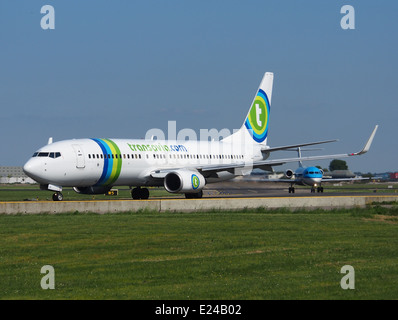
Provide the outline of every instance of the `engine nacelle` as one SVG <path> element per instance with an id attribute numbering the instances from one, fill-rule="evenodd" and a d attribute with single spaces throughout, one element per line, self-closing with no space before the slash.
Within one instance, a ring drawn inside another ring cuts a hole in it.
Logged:
<path id="1" fill-rule="evenodd" d="M 294 173 L 291 169 L 287 169 L 285 172 L 285 176 L 289 179 L 291 179 L 293 177 Z"/>
<path id="2" fill-rule="evenodd" d="M 184 170 L 178 170 L 171 172 L 166 175 L 164 181 L 164 186 L 167 191 L 171 193 L 197 193 L 202 190 L 206 183 L 205 178 L 201 174 L 196 171 Z"/>
<path id="3" fill-rule="evenodd" d="M 112 187 L 106 186 L 91 186 L 87 187 L 73 187 L 73 189 L 76 193 L 83 194 L 104 194 L 108 192 L 111 188 Z"/>

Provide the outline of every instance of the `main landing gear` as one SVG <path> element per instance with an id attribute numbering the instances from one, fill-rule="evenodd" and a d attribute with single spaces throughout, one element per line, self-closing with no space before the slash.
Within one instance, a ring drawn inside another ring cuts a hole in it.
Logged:
<path id="1" fill-rule="evenodd" d="M 53 194 L 52 199 L 54 201 L 61 201 L 63 200 L 63 196 L 61 192 L 57 192 Z"/>
<path id="2" fill-rule="evenodd" d="M 185 193 L 185 198 L 188 199 L 199 199 L 203 197 L 203 191 L 201 190 L 200 192 L 196 193 Z"/>
<path id="3" fill-rule="evenodd" d="M 134 200 L 143 199 L 148 199 L 149 197 L 149 190 L 146 188 L 136 187 L 138 188 L 133 188 L 131 192 L 132 197 Z"/>
<path id="4" fill-rule="evenodd" d="M 320 186 L 316 188 L 314 187 L 311 188 L 311 193 L 316 193 L 314 192 L 323 193 L 324 190 L 323 187 Z M 292 186 L 288 188 L 288 192 L 291 193 L 295 193 L 295 188 Z"/>

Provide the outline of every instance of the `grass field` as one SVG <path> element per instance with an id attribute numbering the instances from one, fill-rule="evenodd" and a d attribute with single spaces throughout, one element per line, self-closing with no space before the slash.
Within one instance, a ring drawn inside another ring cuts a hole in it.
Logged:
<path id="1" fill-rule="evenodd" d="M 389 206 L 355 210 L 298 212 L 257 210 L 240 212 L 172 213 L 142 212 L 104 215 L 88 214 L 33 215 L 0 216 L 0 299 L 243 299 L 398 299 L 398 206 L 394 204 Z M 339 270 L 345 265 L 351 265 L 355 271 L 355 290 L 344 290 L 339 286 L 343 275 Z M 43 290 L 40 285 L 43 275 L 40 271 L 43 265 L 52 265 L 55 271 L 55 290 Z"/>

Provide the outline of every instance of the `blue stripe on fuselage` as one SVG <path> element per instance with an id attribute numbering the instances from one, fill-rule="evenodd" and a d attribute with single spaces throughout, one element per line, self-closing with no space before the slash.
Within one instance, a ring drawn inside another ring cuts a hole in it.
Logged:
<path id="1" fill-rule="evenodd" d="M 104 160 L 104 165 L 103 169 L 102 174 L 96 185 L 101 185 L 106 181 L 107 181 L 111 174 L 113 165 L 113 160 L 112 158 L 108 158 L 108 154 L 112 154 L 112 153 L 108 145 L 99 139 L 91 139 L 94 141 L 99 145 L 102 151 Z"/>

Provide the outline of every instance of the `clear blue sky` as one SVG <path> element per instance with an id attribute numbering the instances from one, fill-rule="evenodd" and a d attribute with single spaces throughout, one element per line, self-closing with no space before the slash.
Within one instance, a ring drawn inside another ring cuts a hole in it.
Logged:
<path id="1" fill-rule="evenodd" d="M 150 128 L 167 129 L 167 121 L 177 121 L 177 130 L 190 127 L 199 133 L 200 128 L 232 129 L 240 127 L 264 72 L 271 70 L 275 75 L 268 143 L 273 146 L 338 138 L 339 142 L 327 145 L 324 150 L 315 154 L 355 152 L 360 150 L 376 124 L 381 125 L 368 155 L 347 160 L 350 170 L 367 172 L 398 171 L 397 87 L 398 65 L 398 1 L 296 1 L 216 1 L 161 0 L 117 1 L 1 0 L 0 5 L 0 121 L 1 147 L 0 165 L 21 165 L 52 136 L 55 140 L 97 137 L 120 138 L 142 138 Z M 355 30 L 344 30 L 340 27 L 341 7 L 347 4 L 355 8 Z M 55 30 L 42 30 L 40 8 L 47 3 L 55 8 Z M 327 167 L 329 160 L 316 163 L 307 163 Z M 275 153 L 273 157 L 287 157 L 286 153 Z"/>

